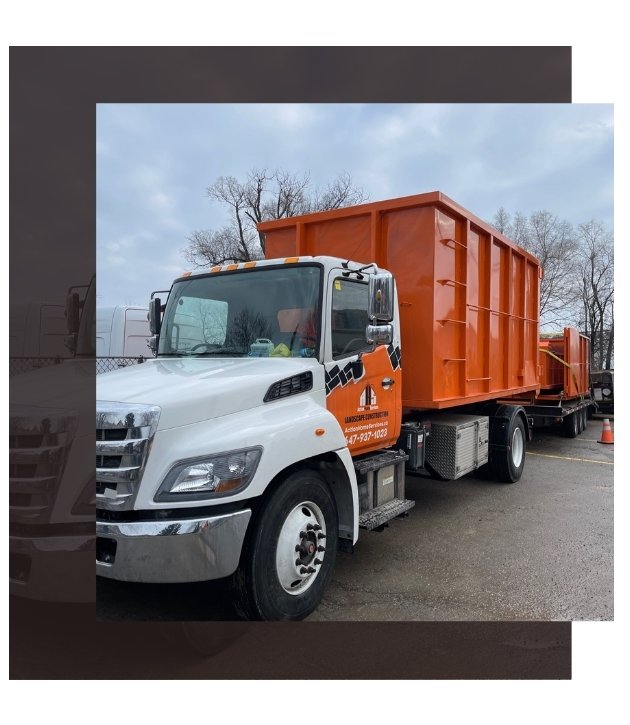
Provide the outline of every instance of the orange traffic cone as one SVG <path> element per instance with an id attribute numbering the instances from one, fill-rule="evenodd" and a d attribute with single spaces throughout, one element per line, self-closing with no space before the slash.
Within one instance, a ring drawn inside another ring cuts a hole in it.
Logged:
<path id="1" fill-rule="evenodd" d="M 613 434 L 609 420 L 610 419 L 604 419 L 603 423 L 603 427 L 600 441 L 598 442 L 605 444 L 614 444 Z"/>

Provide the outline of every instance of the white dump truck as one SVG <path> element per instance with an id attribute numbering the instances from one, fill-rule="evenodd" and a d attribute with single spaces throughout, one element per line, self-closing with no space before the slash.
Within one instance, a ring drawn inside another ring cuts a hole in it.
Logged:
<path id="1" fill-rule="evenodd" d="M 260 224 L 269 259 L 222 265 L 174 280 L 165 307 L 158 297 L 150 302 L 152 344 L 158 356 L 143 364 L 99 376 L 97 380 L 96 445 L 97 575 L 133 582 L 192 582 L 232 576 L 237 607 L 247 618 L 302 619 L 316 608 L 332 573 L 337 549 L 352 551 L 361 530 L 377 530 L 414 507 L 405 494 L 405 469 L 451 480 L 485 466 L 489 476 L 507 484 L 520 480 L 531 421 L 524 407 L 540 390 L 538 355 L 540 263 L 531 255 L 439 192 Z"/>

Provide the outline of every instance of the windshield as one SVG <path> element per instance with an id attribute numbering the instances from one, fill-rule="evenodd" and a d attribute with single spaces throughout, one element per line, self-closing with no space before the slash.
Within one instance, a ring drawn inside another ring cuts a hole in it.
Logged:
<path id="1" fill-rule="evenodd" d="M 298 357 L 318 357 L 320 328 L 321 269 L 319 265 L 282 266 L 281 267 L 260 267 L 249 270 L 224 274 L 212 274 L 175 283 L 170 294 L 160 334 L 158 355 L 201 356 Z"/>

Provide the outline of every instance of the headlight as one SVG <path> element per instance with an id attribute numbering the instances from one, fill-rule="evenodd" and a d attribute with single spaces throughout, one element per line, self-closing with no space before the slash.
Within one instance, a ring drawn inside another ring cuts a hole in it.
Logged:
<path id="1" fill-rule="evenodd" d="M 262 447 L 253 447 L 180 462 L 171 469 L 165 478 L 155 498 L 156 501 L 168 501 L 179 500 L 183 501 L 213 498 L 237 493 L 243 490 L 252 480 L 262 452 Z"/>

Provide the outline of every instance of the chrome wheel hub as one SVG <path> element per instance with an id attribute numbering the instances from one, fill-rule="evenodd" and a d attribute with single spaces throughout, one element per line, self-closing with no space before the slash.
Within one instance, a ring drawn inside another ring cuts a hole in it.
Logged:
<path id="1" fill-rule="evenodd" d="M 280 532 L 276 552 L 276 570 L 279 582 L 286 592 L 293 595 L 301 594 L 310 587 L 320 571 L 325 555 L 326 526 L 322 511 L 314 502 L 306 501 L 295 506 L 286 518 Z"/>
<path id="2" fill-rule="evenodd" d="M 523 434 L 521 429 L 517 427 L 513 433 L 511 448 L 512 461 L 515 467 L 519 468 L 522 462 L 525 448 Z"/>

